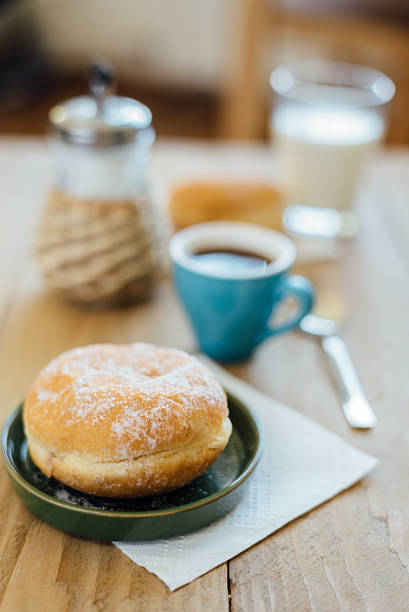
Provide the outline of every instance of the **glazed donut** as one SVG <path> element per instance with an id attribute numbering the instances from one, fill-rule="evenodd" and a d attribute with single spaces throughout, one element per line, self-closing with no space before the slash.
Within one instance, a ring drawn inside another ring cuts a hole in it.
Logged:
<path id="1" fill-rule="evenodd" d="M 248 180 L 228 181 L 193 181 L 177 185 L 172 191 L 169 203 L 169 211 L 175 230 L 197 223 L 220 220 L 235 220 L 267 226 L 278 230 L 282 230 L 282 217 L 285 206 L 283 195 L 275 186 L 266 182 L 257 182 Z"/>
<path id="2" fill-rule="evenodd" d="M 141 343 L 126 345 L 101 344 L 82 347 L 64 353 L 49 363 L 40 373 L 29 391 L 23 410 L 24 427 L 32 460 L 46 476 L 53 477 L 71 487 L 92 495 L 121 498 L 147 496 L 176 489 L 190 482 L 204 472 L 225 448 L 231 432 L 226 395 L 209 370 L 195 358 L 179 350 Z"/>

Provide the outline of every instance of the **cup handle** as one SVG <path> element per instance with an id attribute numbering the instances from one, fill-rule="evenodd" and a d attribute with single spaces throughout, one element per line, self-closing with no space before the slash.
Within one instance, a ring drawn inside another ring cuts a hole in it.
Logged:
<path id="1" fill-rule="evenodd" d="M 296 275 L 285 277 L 280 302 L 289 297 L 294 297 L 298 303 L 298 307 L 294 315 L 288 320 L 276 327 L 268 327 L 259 339 L 259 343 L 268 337 L 279 334 L 298 326 L 302 319 L 313 307 L 315 294 L 314 289 L 309 280 L 302 276 Z"/>

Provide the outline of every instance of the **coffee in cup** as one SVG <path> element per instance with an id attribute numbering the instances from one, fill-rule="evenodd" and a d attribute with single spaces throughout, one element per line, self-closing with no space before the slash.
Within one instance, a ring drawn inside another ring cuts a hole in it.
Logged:
<path id="1" fill-rule="evenodd" d="M 238 361 L 248 358 L 256 347 L 265 339 L 294 328 L 311 309 L 313 302 L 313 289 L 307 278 L 288 274 L 295 259 L 295 248 L 290 239 L 278 232 L 261 226 L 237 222 L 211 222 L 190 226 L 174 235 L 170 243 L 170 254 L 172 262 L 174 283 L 194 329 L 201 350 L 212 358 L 223 361 Z M 291 295 L 297 303 L 296 312 L 291 314 L 289 319 L 279 325 L 269 324 L 272 316 L 280 304 Z"/>

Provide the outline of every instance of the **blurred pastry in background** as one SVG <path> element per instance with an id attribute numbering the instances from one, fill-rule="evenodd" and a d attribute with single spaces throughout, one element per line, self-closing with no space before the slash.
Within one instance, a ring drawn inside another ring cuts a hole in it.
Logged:
<path id="1" fill-rule="evenodd" d="M 169 203 L 169 211 L 175 230 L 197 223 L 219 220 L 236 220 L 264 225 L 278 230 L 282 230 L 282 218 L 284 210 L 284 197 L 277 187 L 266 182 L 242 181 L 202 181 L 186 182 L 175 187 L 172 192 Z"/>

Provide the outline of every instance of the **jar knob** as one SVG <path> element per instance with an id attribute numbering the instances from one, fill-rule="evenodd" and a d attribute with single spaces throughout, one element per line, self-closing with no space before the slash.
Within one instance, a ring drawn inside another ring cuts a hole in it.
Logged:
<path id="1" fill-rule="evenodd" d="M 97 112 L 98 116 L 103 116 L 103 107 L 105 98 L 113 94 L 116 88 L 116 84 L 114 70 L 112 65 L 107 59 L 100 59 L 91 64 L 88 70 L 88 76 L 90 92 L 96 100 L 97 104 Z"/>

